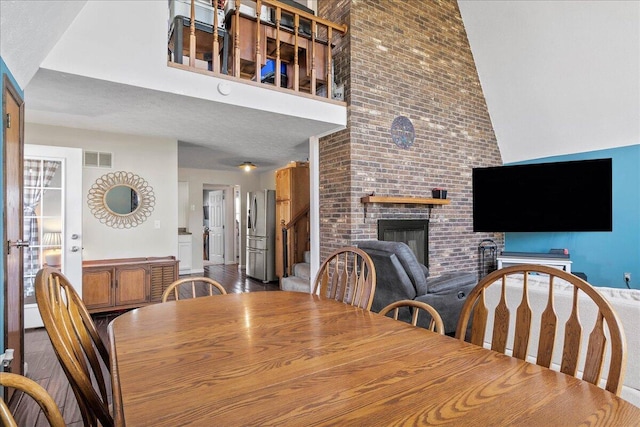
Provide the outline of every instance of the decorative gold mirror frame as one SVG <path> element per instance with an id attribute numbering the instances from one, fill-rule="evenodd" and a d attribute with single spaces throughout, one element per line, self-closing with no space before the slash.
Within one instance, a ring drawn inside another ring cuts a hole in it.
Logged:
<path id="1" fill-rule="evenodd" d="M 151 214 L 155 205 L 155 196 L 152 187 L 142 178 L 134 173 L 122 171 L 108 173 L 97 179 L 89 190 L 87 203 L 93 215 L 102 223 L 110 227 L 115 228 L 125 229 L 135 227 L 144 222 Z M 138 194 L 138 206 L 131 213 L 123 214 L 116 213 L 110 209 L 106 203 L 106 193 L 115 186 L 128 186 Z"/>

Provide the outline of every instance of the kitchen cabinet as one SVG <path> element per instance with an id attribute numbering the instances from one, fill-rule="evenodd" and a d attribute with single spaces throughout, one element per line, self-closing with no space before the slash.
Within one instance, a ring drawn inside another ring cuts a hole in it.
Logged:
<path id="1" fill-rule="evenodd" d="M 192 234 L 178 234 L 178 248 L 179 270 L 181 274 L 190 273 L 192 266 Z"/>
<path id="2" fill-rule="evenodd" d="M 178 261 L 172 257 L 140 258 L 114 259 L 83 261 L 82 299 L 89 312 L 97 312 L 128 308 L 133 308 L 160 301 L 162 293 L 166 287 L 178 278 Z"/>
<path id="3" fill-rule="evenodd" d="M 310 200 L 309 175 L 308 162 L 293 162 L 276 171 L 276 267 L 276 276 L 281 278 L 286 272 L 287 276 L 290 272 L 284 270 L 283 247 L 283 226 L 287 227 L 287 267 L 289 271 L 295 263 L 304 261 L 304 252 L 309 250 L 309 217 L 308 212 Z"/>

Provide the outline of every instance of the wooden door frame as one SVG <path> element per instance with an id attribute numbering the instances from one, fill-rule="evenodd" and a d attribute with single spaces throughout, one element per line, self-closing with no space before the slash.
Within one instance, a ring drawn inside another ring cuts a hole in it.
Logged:
<path id="1" fill-rule="evenodd" d="M 14 85 L 5 73 L 3 76 L 2 120 L 3 144 L 3 201 L 5 211 L 7 204 L 7 143 L 6 110 L 7 97 L 11 96 L 15 102 L 19 107 L 20 117 L 18 118 L 19 132 L 19 148 L 18 148 L 20 160 L 17 166 L 20 181 L 23 175 L 24 141 L 24 100 Z M 24 374 L 24 318 L 22 313 L 23 307 L 23 288 L 22 284 L 23 270 L 23 256 L 21 256 L 19 263 L 19 272 L 20 282 L 18 289 L 20 303 L 17 309 L 19 313 L 20 349 L 14 355 L 14 360 L 12 363 L 12 372 L 22 374 Z M 6 344 L 9 338 L 9 334 L 7 318 L 10 308 L 8 305 L 10 293 L 8 277 L 7 228 L 7 216 L 6 213 L 3 217 L 2 243 L 4 247 L 3 252 L 3 268 L 4 302 L 4 317 L 3 344 Z M 22 212 L 19 212 L 19 229 L 23 231 L 23 217 Z M 22 206 L 22 185 L 19 185 L 19 202 Z M 22 254 L 22 248 L 14 248 Z M 11 309 L 16 310 L 15 306 Z"/>
<path id="2" fill-rule="evenodd" d="M 246 192 L 244 199 L 240 195 L 242 194 L 240 184 L 216 184 L 203 182 L 201 192 L 204 196 L 205 192 L 221 190 L 223 192 L 224 198 L 224 250 L 223 265 L 237 263 L 239 266 L 243 264 L 244 247 L 242 242 L 243 222 L 246 219 L 242 216 L 243 209 L 246 199 Z M 239 194 L 239 211 L 236 213 L 236 189 Z M 235 221 L 238 214 L 240 217 L 237 228 L 239 235 L 235 235 L 236 226 Z M 236 246 L 238 253 L 238 258 L 236 258 Z M 194 238 L 193 243 L 198 244 Z M 205 206 L 204 199 L 202 205 Z M 203 262 L 205 261 L 203 256 Z"/>

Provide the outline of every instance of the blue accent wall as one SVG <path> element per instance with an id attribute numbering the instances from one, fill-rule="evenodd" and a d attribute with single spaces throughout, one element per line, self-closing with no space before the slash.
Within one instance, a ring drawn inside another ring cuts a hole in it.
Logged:
<path id="1" fill-rule="evenodd" d="M 640 145 L 631 146 L 537 159 L 513 164 L 525 164 L 606 158 L 612 158 L 613 207 L 613 232 L 559 232 L 537 233 L 505 233 L 505 251 L 547 252 L 552 248 L 568 248 L 572 262 L 572 272 L 584 272 L 589 282 L 595 286 L 600 286 L 622 288 L 626 287 L 623 277 L 624 272 L 631 273 L 630 287 L 640 289 Z M 598 195 L 593 193 L 593 203 L 598 203 Z"/>
<path id="2" fill-rule="evenodd" d="M 4 283 L 5 271 L 4 272 L 6 255 L 5 245 L 0 245 L 2 248 L 2 261 L 0 265 L 0 331 L 2 331 L 2 344 L 0 351 L 3 351 L 6 347 L 4 332 L 5 304 L 4 295 L 5 297 L 5 287 Z M 20 96 L 24 99 L 24 95 L 22 90 L 17 83 L 1 57 L 0 58 L 0 81 L 0 85 L 4 86 L 4 76 L 7 75 L 16 89 L 19 91 Z M 4 226 L 6 213 L 4 203 L 4 171 L 0 176 L 0 198 L 3 202 L 2 218 L 0 222 L 0 233 L 2 237 L 2 241 L 6 242 Z M 0 129 L 0 164 L 4 165 L 4 129 Z M 0 92 L 0 105 L 4 105 L 4 88 Z M 0 122 L 4 127 L 4 117 Z"/>

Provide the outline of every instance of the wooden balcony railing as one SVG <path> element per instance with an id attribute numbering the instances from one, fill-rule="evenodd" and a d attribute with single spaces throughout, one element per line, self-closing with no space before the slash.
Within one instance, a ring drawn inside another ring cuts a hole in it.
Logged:
<path id="1" fill-rule="evenodd" d="M 213 1 L 226 7 L 220 8 L 212 7 L 195 0 L 172 0 L 168 47 L 169 66 L 241 80 L 251 84 L 268 84 L 278 90 L 292 91 L 332 99 L 332 69 L 333 65 L 332 50 L 334 37 L 344 35 L 347 30 L 347 25 L 334 23 L 292 6 L 273 0 L 258 0 L 246 3 L 240 0 Z"/>

